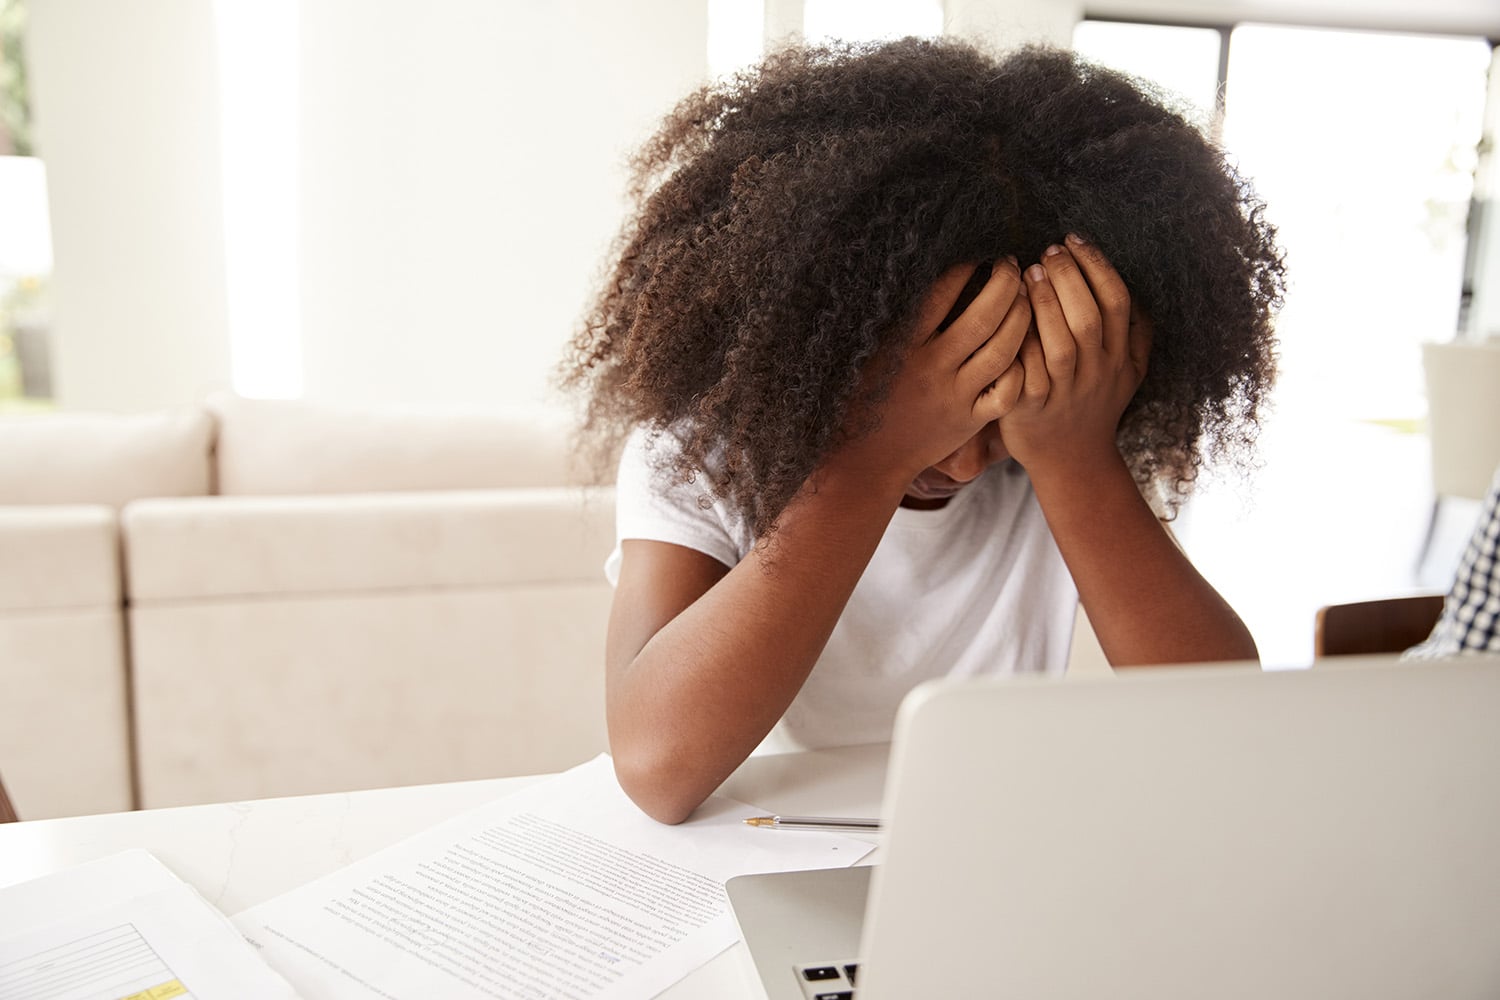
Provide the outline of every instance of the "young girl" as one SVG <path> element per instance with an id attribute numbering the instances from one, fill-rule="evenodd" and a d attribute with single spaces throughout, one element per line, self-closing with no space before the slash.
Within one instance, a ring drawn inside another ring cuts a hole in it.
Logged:
<path id="1" fill-rule="evenodd" d="M 959 42 L 909 40 L 872 47 L 793 48 L 680 104 L 637 157 L 636 210 L 607 283 L 564 368 L 564 382 L 587 395 L 586 431 L 606 452 L 624 442 L 617 483 L 619 545 L 607 568 L 617 587 L 606 649 L 609 740 L 620 785 L 652 817 L 681 822 L 761 743 L 780 749 L 888 740 L 900 698 L 927 677 L 1063 671 L 1080 599 L 1112 665 L 1255 658 L 1248 630 L 1175 545 L 1142 490 L 1170 514 L 1205 460 L 1244 454 L 1273 371 L 1271 315 L 1282 290 L 1282 260 L 1257 202 L 1202 134 L 1137 83 L 1054 50 L 1027 49 L 998 60 Z"/>

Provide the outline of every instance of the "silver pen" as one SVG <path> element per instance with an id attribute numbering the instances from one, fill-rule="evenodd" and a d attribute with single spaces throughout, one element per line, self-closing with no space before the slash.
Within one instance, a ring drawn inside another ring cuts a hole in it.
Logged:
<path id="1" fill-rule="evenodd" d="M 793 830 L 814 830 L 856 832 L 879 832 L 881 828 L 879 818 L 858 818 L 774 815 L 748 818 L 744 820 L 746 824 L 757 827 Z"/>

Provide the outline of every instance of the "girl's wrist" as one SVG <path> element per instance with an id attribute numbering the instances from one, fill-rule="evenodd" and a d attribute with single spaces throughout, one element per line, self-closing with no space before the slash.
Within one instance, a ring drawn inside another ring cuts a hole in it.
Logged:
<path id="1" fill-rule="evenodd" d="M 1128 482 L 1135 489 L 1134 478 L 1117 446 L 1112 441 L 1105 445 L 1086 450 L 1071 448 L 1059 449 L 1049 456 L 1028 462 L 1018 457 L 1040 499 L 1054 495 L 1065 497 L 1078 489 L 1089 493 L 1111 482 Z"/>
<path id="2" fill-rule="evenodd" d="M 889 455 L 874 454 L 874 449 L 847 446 L 834 452 L 819 467 L 809 481 L 809 487 L 812 492 L 826 493 L 869 500 L 877 507 L 890 506 L 892 510 L 899 504 L 913 480 L 920 471 L 909 472 L 892 462 Z"/>

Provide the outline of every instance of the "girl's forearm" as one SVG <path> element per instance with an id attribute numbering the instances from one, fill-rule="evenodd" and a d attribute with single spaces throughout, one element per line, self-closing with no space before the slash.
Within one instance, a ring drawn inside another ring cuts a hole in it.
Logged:
<path id="1" fill-rule="evenodd" d="M 1073 462 L 1055 469 L 1028 470 L 1049 525 L 1078 588 L 1080 598 L 1109 662 L 1115 666 L 1257 659 L 1258 653 L 1249 631 L 1231 607 L 1198 572 L 1143 499 L 1123 459 L 1113 452 L 1094 462 Z"/>
<path id="2" fill-rule="evenodd" d="M 649 815 L 668 824 L 682 821 L 748 756 L 781 717 L 812 670 L 904 492 L 904 483 L 880 485 L 826 468 L 785 512 L 768 547 L 759 547 L 652 635 L 636 653 L 618 652 L 623 662 L 611 665 L 608 709 L 611 746 L 622 787 Z"/>

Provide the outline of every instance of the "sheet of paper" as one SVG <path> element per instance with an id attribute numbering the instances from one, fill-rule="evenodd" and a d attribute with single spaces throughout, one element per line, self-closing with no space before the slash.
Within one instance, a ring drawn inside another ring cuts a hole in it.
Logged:
<path id="1" fill-rule="evenodd" d="M 307 1000 L 380 997 L 395 1000 L 509 998 L 646 998 L 658 994 L 738 939 L 723 889 L 723 881 L 738 874 L 848 866 L 873 849 L 870 843 L 836 834 L 775 831 L 747 827 L 742 820 L 761 811 L 725 798 L 712 798 L 684 825 L 666 828 L 643 815 L 618 788 L 610 758 L 602 757 L 505 797 L 234 917 L 234 921 Z"/>
<path id="2" fill-rule="evenodd" d="M 145 850 L 134 850 L 0 890 L 0 1000 L 236 1000 L 247 997 L 296 1000 L 292 988 L 263 962 L 228 919 Z"/>

